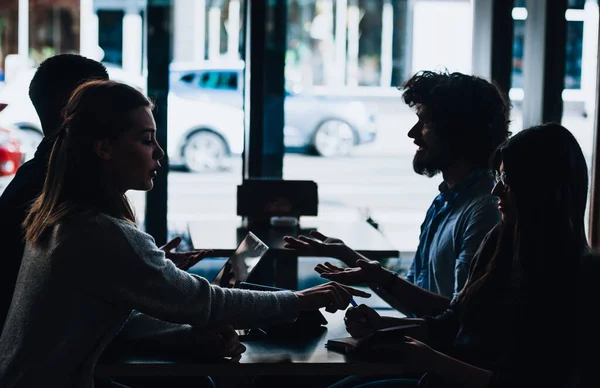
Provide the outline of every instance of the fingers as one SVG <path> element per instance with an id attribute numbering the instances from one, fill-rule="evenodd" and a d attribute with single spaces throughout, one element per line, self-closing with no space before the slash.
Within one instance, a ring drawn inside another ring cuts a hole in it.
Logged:
<path id="1" fill-rule="evenodd" d="M 371 297 L 371 294 L 351 287 L 340 285 L 342 287 L 351 294 L 351 295 L 356 296 L 367 298 Z"/>
<path id="2" fill-rule="evenodd" d="M 220 329 L 220 333 L 221 337 L 227 341 L 232 341 L 239 342 L 239 337 L 237 333 L 234 328 L 230 325 L 225 325 Z"/>
<path id="3" fill-rule="evenodd" d="M 234 349 L 232 349 L 230 356 L 230 360 L 233 362 L 239 362 L 241 358 L 243 353 L 246 351 L 246 347 L 242 344 L 238 344 Z"/>
<path id="4" fill-rule="evenodd" d="M 196 255 L 186 259 L 186 260 L 184 264 L 185 270 L 187 270 L 189 269 L 199 262 L 202 258 L 203 257 L 197 256 Z"/>
<path id="5" fill-rule="evenodd" d="M 345 321 L 350 322 L 355 322 L 363 324 L 374 320 L 379 317 L 379 314 L 372 308 L 364 304 L 359 305 L 359 306 L 351 308 L 346 312 Z"/>
<path id="6" fill-rule="evenodd" d="M 311 249 L 311 245 L 306 242 L 304 242 L 300 240 L 290 236 L 285 236 L 284 239 L 284 247 L 286 248 L 300 250 L 306 250 Z"/>
<path id="7" fill-rule="evenodd" d="M 317 264 L 314 269 L 317 273 L 321 274 L 329 272 L 328 271 L 328 269 L 321 264 Z"/>
<path id="8" fill-rule="evenodd" d="M 303 235 L 298 236 L 298 238 L 299 242 L 303 242 L 313 247 L 316 246 L 318 246 L 322 244 L 322 242 L 314 238 L 305 236 Z"/>
<path id="9" fill-rule="evenodd" d="M 346 311 L 346 314 L 344 320 L 348 333 L 357 338 L 363 337 L 376 331 L 379 327 L 378 320 L 379 316 L 373 309 L 363 304 L 356 307 L 350 308 Z"/>
<path id="10" fill-rule="evenodd" d="M 332 264 L 328 262 L 326 262 L 322 265 L 332 271 L 342 271 L 345 269 L 340 267 L 339 267 Z"/>
<path id="11" fill-rule="evenodd" d="M 335 289 L 334 295 L 336 299 L 335 300 L 337 309 L 343 309 L 347 308 L 350 303 L 350 301 L 352 298 L 350 294 L 346 292 L 346 291 L 343 286 L 338 283 L 332 283 Z"/>
<path id="12" fill-rule="evenodd" d="M 354 321 L 363 323 L 367 323 L 368 309 L 372 309 L 364 304 L 362 304 L 356 307 L 352 307 L 347 310 L 345 316 L 345 321 Z"/>
<path id="13" fill-rule="evenodd" d="M 317 264 L 315 267 L 315 271 L 319 273 L 319 274 L 330 273 L 339 273 L 344 272 L 345 269 L 338 267 L 326 262 L 327 263 L 321 264 Z"/>
<path id="14" fill-rule="evenodd" d="M 218 329 L 218 333 L 220 345 L 220 350 L 219 355 L 223 357 L 231 357 L 231 361 L 239 361 L 242 353 L 246 351 L 246 347 L 239 342 L 239 337 L 237 333 L 231 325 L 227 325 Z"/>
<path id="15" fill-rule="evenodd" d="M 308 234 L 311 234 L 309 235 L 316 239 L 322 241 L 326 240 L 328 237 L 321 233 L 315 230 L 316 231 L 312 231 Z"/>
<path id="16" fill-rule="evenodd" d="M 405 343 L 412 344 L 421 344 L 421 342 L 413 338 L 408 336 L 404 336 L 403 339 Z"/>
<path id="17" fill-rule="evenodd" d="M 232 362 L 233 361 L 239 361 L 241 358 L 242 353 L 246 352 L 246 347 L 242 344 L 238 342 L 237 343 L 233 343 L 223 350 L 220 355 L 224 357 L 231 357 Z"/>
<path id="18" fill-rule="evenodd" d="M 181 242 L 181 237 L 176 237 L 170 241 L 165 245 L 160 249 L 164 250 L 166 252 L 167 252 L 176 248 Z"/>
<path id="19" fill-rule="evenodd" d="M 210 256 L 214 251 L 215 250 L 209 249 L 205 250 L 202 250 L 194 251 L 196 256 L 200 258 L 198 259 L 201 260 L 205 258 Z"/>

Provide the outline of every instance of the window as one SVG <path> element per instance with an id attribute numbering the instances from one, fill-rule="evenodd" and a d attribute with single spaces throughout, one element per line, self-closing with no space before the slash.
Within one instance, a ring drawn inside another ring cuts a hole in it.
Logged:
<path id="1" fill-rule="evenodd" d="M 238 90 L 238 77 L 236 72 L 226 72 L 208 71 L 200 74 L 200 75 L 198 84 L 200 88 L 210 89 L 229 90 Z"/>
<path id="2" fill-rule="evenodd" d="M 98 29 L 99 33 L 98 38 L 98 43 L 104 53 L 103 62 L 111 63 L 120 66 L 123 64 L 123 19 L 125 14 L 124 11 L 114 10 L 100 10 L 97 12 L 99 25 Z"/>
<path id="3" fill-rule="evenodd" d="M 187 84 L 190 84 L 193 80 L 195 76 L 195 74 L 193 73 L 189 73 L 182 76 L 181 75 L 180 81 Z"/>
<path id="4" fill-rule="evenodd" d="M 566 57 L 565 80 L 565 89 L 581 89 L 582 65 L 583 37 L 584 25 L 584 21 L 569 21 L 567 24 L 567 34 Z"/>

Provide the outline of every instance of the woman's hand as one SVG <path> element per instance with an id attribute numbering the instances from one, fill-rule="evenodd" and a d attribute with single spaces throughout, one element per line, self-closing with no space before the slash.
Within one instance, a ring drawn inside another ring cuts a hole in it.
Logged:
<path id="1" fill-rule="evenodd" d="M 333 313 L 338 310 L 346 309 L 350 303 L 353 296 L 358 296 L 368 298 L 371 294 L 333 282 L 323 284 L 300 291 L 295 292 L 299 299 L 300 311 L 312 311 L 320 308 L 325 307 L 328 312 Z"/>
<path id="2" fill-rule="evenodd" d="M 315 267 L 315 271 L 319 273 L 324 278 L 344 284 L 351 285 L 377 283 L 381 276 L 382 268 L 379 262 L 375 261 L 369 261 L 362 259 L 356 260 L 356 267 L 350 268 L 342 268 L 327 262 L 323 264 L 319 264 Z"/>
<path id="3" fill-rule="evenodd" d="M 229 325 L 215 327 L 199 330 L 198 335 L 198 345 L 202 347 L 202 351 L 212 356 L 213 355 L 220 358 L 226 357 L 232 359 L 230 360 L 236 362 L 241 359 L 241 355 L 245 352 L 246 348 L 239 340 L 239 337 L 233 327 Z"/>
<path id="4" fill-rule="evenodd" d="M 211 250 L 201 250 L 189 252 L 172 252 L 181 242 L 181 237 L 177 237 L 172 240 L 163 246 L 159 248 L 165 252 L 166 258 L 170 260 L 181 270 L 185 271 L 193 266 L 203 259 L 209 256 L 213 251 Z"/>
<path id="5" fill-rule="evenodd" d="M 344 320 L 346 329 L 351 336 L 357 338 L 362 338 L 382 328 L 383 326 L 383 318 L 372 308 L 363 304 L 356 307 L 349 308 L 346 312 Z"/>
<path id="6" fill-rule="evenodd" d="M 296 250 L 299 255 L 337 258 L 349 266 L 353 266 L 356 262 L 355 252 L 350 248 L 344 244 L 342 240 L 335 238 L 326 236 L 317 231 L 311 231 L 309 236 L 300 235 L 296 238 L 289 236 L 284 236 L 284 248 Z"/>

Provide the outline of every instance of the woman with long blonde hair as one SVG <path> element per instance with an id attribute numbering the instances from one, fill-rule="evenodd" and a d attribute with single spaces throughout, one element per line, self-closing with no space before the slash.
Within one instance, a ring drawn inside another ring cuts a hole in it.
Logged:
<path id="1" fill-rule="evenodd" d="M 330 311 L 346 308 L 353 295 L 369 296 L 359 291 L 332 283 L 301 291 L 264 292 L 222 288 L 210 285 L 207 280 L 178 269 L 156 245 L 152 237 L 137 228 L 135 216 L 125 196 L 128 190 L 151 190 L 164 154 L 156 139 L 156 127 L 151 111 L 152 103 L 137 90 L 126 85 L 110 81 L 90 81 L 77 88 L 66 107 L 64 124 L 56 136 L 43 191 L 33 204 L 24 225 L 26 232 L 26 247 L 9 313 L 0 340 L 0 387 L 58 386 L 63 387 L 92 387 L 94 366 L 104 348 L 117 334 L 133 309 L 168 322 L 191 324 L 198 327 L 227 324 L 245 328 L 294 320 L 301 311 L 326 307 Z"/>

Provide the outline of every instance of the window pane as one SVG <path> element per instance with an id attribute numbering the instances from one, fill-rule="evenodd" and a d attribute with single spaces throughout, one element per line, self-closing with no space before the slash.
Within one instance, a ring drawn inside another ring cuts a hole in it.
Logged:
<path id="1" fill-rule="evenodd" d="M 123 24 L 124 12 L 122 11 L 108 10 L 99 10 L 97 14 L 99 23 L 99 36 L 98 43 L 104 52 L 104 56 L 103 61 L 117 65 L 122 67 L 123 57 Z"/>
<path id="2" fill-rule="evenodd" d="M 221 220 L 237 220 L 236 209 L 236 190 L 242 179 L 242 154 L 244 140 L 243 93 L 240 75 L 244 69 L 241 59 L 244 1 L 234 0 L 219 1 L 173 1 L 173 55 L 171 65 L 172 76 L 176 68 L 181 77 L 171 76 L 169 106 L 168 151 L 172 167 L 169 173 L 168 216 L 171 235 L 187 235 L 187 223 L 192 222 L 211 222 Z M 205 275 L 211 275 L 210 270 L 215 264 L 208 261 L 198 265 L 193 271 Z"/>
<path id="3" fill-rule="evenodd" d="M 581 1 L 569 1 L 569 8 L 565 16 L 567 20 L 567 31 L 565 77 L 565 89 L 562 94 L 564 103 L 563 110 L 562 124 L 572 132 L 579 142 L 588 161 L 588 165 L 591 174 L 591 159 L 593 148 L 595 111 L 596 69 L 598 50 L 598 0 L 583 0 Z M 522 78 L 523 54 L 523 46 L 525 35 L 526 12 L 513 12 L 513 18 L 518 17 L 522 19 L 515 21 L 515 33 L 513 47 L 513 65 L 511 97 L 513 104 L 511 130 L 515 133 L 523 129 L 522 118 L 523 82 Z M 525 7 L 525 2 L 516 1 L 514 5 Z"/>
<path id="4" fill-rule="evenodd" d="M 285 136 L 284 179 L 316 180 L 319 188 L 319 218 L 333 220 L 341 223 L 371 217 L 392 244 L 410 259 L 418 243 L 420 225 L 431 202 L 437 194 L 441 177 L 427 178 L 413 172 L 412 162 L 416 148 L 407 133 L 417 120 L 413 110 L 405 105 L 396 86 L 418 70 L 446 68 L 450 71 L 471 72 L 470 44 L 472 31 L 471 4 L 467 1 L 427 2 L 412 2 L 414 9 L 404 0 L 380 1 L 297 1 L 289 0 L 288 5 L 288 48 L 286 58 L 286 78 L 288 85 L 295 85 L 285 100 Z M 411 260 L 390 263 L 401 271 Z M 300 268 L 301 275 L 312 271 L 313 263 Z"/>
<path id="5" fill-rule="evenodd" d="M 584 22 L 576 21 L 569 21 L 567 24 L 567 34 L 566 57 L 565 80 L 565 89 L 581 89 L 581 78 L 582 56 L 583 38 Z"/>
<path id="6" fill-rule="evenodd" d="M 76 53 L 80 51 L 80 28 L 81 14 L 80 1 L 56 0 L 57 1 L 30 0 L 25 10 L 19 8 L 19 0 L 3 0 L 0 7 L 0 126 L 15 126 L 14 132 L 21 145 L 21 150 L 25 155 L 25 160 L 32 158 L 36 149 L 43 137 L 39 119 L 28 96 L 28 89 L 36 67 L 44 60 L 53 55 L 64 53 Z M 0 179 L 0 192 L 12 177 L 12 176 Z M 27 12 L 27 18 L 19 20 L 19 15 Z"/>
<path id="7" fill-rule="evenodd" d="M 577 139 L 587 160 L 591 175 L 594 138 L 594 124 L 597 113 L 596 108 L 596 95 L 597 75 L 596 71 L 598 51 L 598 2 L 595 0 L 589 1 L 578 1 L 577 8 L 583 8 L 582 21 L 569 21 L 567 36 L 567 54 L 565 88 L 562 95 L 564 104 L 562 120 L 562 124 L 572 132 Z M 589 213 L 589 196 L 587 210 Z M 576 2 L 570 1 L 570 6 Z"/>

